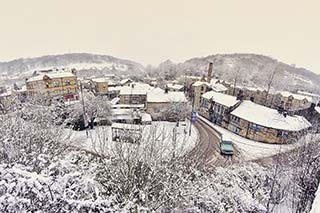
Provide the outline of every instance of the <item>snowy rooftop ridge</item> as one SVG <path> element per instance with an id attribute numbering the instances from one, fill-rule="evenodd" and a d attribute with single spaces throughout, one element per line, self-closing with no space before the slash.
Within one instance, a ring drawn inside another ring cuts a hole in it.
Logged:
<path id="1" fill-rule="evenodd" d="M 198 86 L 205 85 L 209 87 L 211 84 L 207 82 L 203 81 L 197 81 L 193 83 L 192 86 Z"/>
<path id="2" fill-rule="evenodd" d="M 167 94 L 164 89 L 158 88 L 154 88 L 154 89 L 147 93 L 147 102 L 167 103 L 168 102 L 187 102 L 187 100 L 183 92 L 172 92 L 168 91 Z"/>
<path id="3" fill-rule="evenodd" d="M 203 94 L 202 97 L 208 100 L 212 99 L 214 101 L 222 105 L 229 107 L 233 106 L 239 102 L 239 100 L 237 100 L 235 96 L 225 95 L 227 94 L 219 93 L 214 91 L 210 91 Z"/>
<path id="4" fill-rule="evenodd" d="M 146 95 L 148 91 L 150 91 L 153 87 L 152 88 L 149 84 L 141 83 L 133 83 L 129 86 L 124 86 L 120 88 L 120 95 Z"/>
<path id="5" fill-rule="evenodd" d="M 31 77 L 26 81 L 29 82 L 43 80 L 44 77 L 46 76 L 50 78 L 51 79 L 63 78 L 68 77 L 74 77 L 76 76 L 72 73 L 67 71 L 60 71 L 58 72 L 52 72 L 41 74 L 36 75 L 36 76 Z"/>
<path id="6" fill-rule="evenodd" d="M 101 77 L 99 78 L 95 78 L 91 79 L 91 81 L 99 83 L 106 83 L 110 82 L 110 78 L 106 77 Z"/>
<path id="7" fill-rule="evenodd" d="M 220 83 L 214 83 L 216 84 L 212 84 L 211 87 L 214 91 L 219 92 L 224 92 L 228 90 L 229 89 L 222 84 Z"/>
<path id="8" fill-rule="evenodd" d="M 169 84 L 168 82 L 167 87 L 171 89 L 181 90 L 184 86 L 180 84 L 170 83 Z"/>
<path id="9" fill-rule="evenodd" d="M 302 91 L 297 91 L 297 93 L 303 95 L 307 96 L 320 98 L 320 95 L 313 93 Z"/>
<path id="10" fill-rule="evenodd" d="M 311 125 L 304 117 L 295 115 L 296 116 L 288 116 L 290 115 L 285 116 L 281 114 L 276 110 L 254 103 L 250 101 L 243 101 L 236 109 L 231 112 L 231 114 L 240 118 L 259 125 L 266 127 L 283 130 L 292 131 L 299 131 L 311 127 Z"/>

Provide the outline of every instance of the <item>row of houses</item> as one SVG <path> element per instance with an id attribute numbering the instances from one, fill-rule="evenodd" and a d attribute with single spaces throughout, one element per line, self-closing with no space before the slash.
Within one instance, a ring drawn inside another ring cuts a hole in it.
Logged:
<path id="1" fill-rule="evenodd" d="M 287 143 L 298 138 L 305 133 L 307 129 L 311 127 L 311 125 L 304 117 L 296 115 L 288 115 L 286 111 L 280 111 L 260 105 L 248 100 L 238 100 L 236 97 L 213 91 L 205 92 L 201 97 L 201 102 L 199 110 L 199 114 L 200 114 L 216 124 L 225 128 L 236 134 L 252 140 L 270 143 Z"/>
<path id="2" fill-rule="evenodd" d="M 109 97 L 109 99 L 118 99 L 117 104 L 117 108 L 124 109 L 128 111 L 146 111 L 151 115 L 154 120 L 164 119 L 163 113 L 163 109 L 170 104 L 180 102 L 186 103 L 187 100 L 183 92 L 184 86 L 175 82 L 170 82 L 162 89 L 158 87 L 154 87 L 149 84 L 138 82 L 134 82 L 130 79 L 116 79 L 114 75 L 110 75 L 98 78 L 84 79 L 78 79 L 75 70 L 64 70 L 45 70 L 34 72 L 32 76 L 26 80 L 26 95 L 29 97 L 43 97 L 50 100 L 54 99 L 73 100 L 79 99 L 79 93 L 81 88 L 85 88 L 97 95 L 104 95 Z M 2 91 L 0 98 L 1 102 L 9 102 L 11 95 Z M 139 106 L 139 108 L 132 108 L 132 106 Z"/>
<path id="3" fill-rule="evenodd" d="M 296 93 L 285 91 L 269 91 L 269 93 L 264 89 L 260 88 L 239 86 L 235 88 L 231 85 L 223 81 L 217 79 L 213 79 L 209 82 L 205 81 L 196 81 L 191 84 L 190 95 L 194 100 L 194 105 L 196 110 L 198 110 L 200 106 L 201 95 L 209 91 L 213 91 L 233 96 L 238 97 L 244 100 L 250 100 L 258 104 L 266 106 L 275 109 L 282 108 L 293 113 L 302 109 L 306 109 L 310 107 L 312 103 L 318 104 L 320 100 L 319 96 L 315 94 L 299 91 Z"/>

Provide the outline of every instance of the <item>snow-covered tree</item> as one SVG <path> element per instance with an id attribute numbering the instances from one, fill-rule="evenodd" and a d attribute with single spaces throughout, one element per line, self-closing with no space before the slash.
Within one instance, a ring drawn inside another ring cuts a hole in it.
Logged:
<path id="1" fill-rule="evenodd" d="M 163 116 L 167 119 L 165 120 L 174 121 L 180 121 L 184 120 L 189 117 L 190 117 L 191 113 L 191 107 L 189 104 L 182 102 L 171 102 L 162 110 Z"/>

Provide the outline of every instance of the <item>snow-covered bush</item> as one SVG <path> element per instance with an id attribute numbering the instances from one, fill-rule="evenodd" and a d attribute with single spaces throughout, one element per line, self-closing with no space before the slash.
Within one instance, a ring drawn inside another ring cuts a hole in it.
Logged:
<path id="1" fill-rule="evenodd" d="M 40 169 L 44 166 L 46 166 L 51 159 L 65 151 L 67 144 L 67 137 L 63 134 L 63 130 L 61 128 L 54 125 L 48 120 L 44 120 L 45 114 L 41 111 L 35 110 L 31 115 L 31 113 L 27 116 L 21 112 L 18 112 L 0 116 L 0 150 L 1 148 L 0 157 L 0 163 L 5 163 L 12 164 L 19 163 L 30 166 L 35 169 Z"/>
<path id="2" fill-rule="evenodd" d="M 117 207 L 112 197 L 101 197 L 103 189 L 95 179 L 95 164 L 91 161 L 93 156 L 84 155 L 81 153 L 72 152 L 64 159 L 54 159 L 57 160 L 39 173 L 32 172 L 32 168 L 19 164 L 12 166 L 5 164 L 0 164 L 0 211 L 3 212 L 89 212 L 117 212 Z"/>

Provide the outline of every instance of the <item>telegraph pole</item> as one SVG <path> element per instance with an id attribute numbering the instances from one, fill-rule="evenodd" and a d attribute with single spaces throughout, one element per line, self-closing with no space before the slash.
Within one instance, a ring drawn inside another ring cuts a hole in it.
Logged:
<path id="1" fill-rule="evenodd" d="M 192 106 L 192 108 L 190 121 L 189 132 L 189 136 L 191 136 L 191 128 L 193 120 L 194 112 L 194 106 L 195 102 L 194 97 L 193 95 Z"/>
<path id="2" fill-rule="evenodd" d="M 84 127 L 85 125 L 86 135 L 88 139 L 88 130 L 86 126 L 86 119 L 87 121 L 86 116 L 85 103 L 84 99 L 83 90 L 82 84 L 80 81 L 80 89 L 82 100 L 83 113 Z"/>

